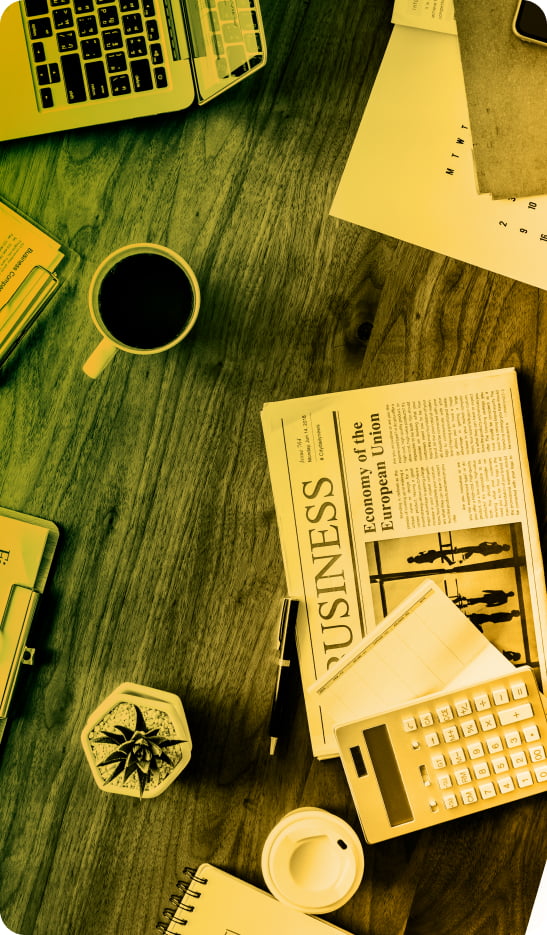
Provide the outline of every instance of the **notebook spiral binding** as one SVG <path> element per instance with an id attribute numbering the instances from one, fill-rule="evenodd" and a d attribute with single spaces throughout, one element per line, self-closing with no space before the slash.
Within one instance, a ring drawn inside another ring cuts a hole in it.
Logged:
<path id="1" fill-rule="evenodd" d="M 208 881 L 206 877 L 198 877 L 195 868 L 185 867 L 183 873 L 187 878 L 179 880 L 176 885 L 180 893 L 173 894 L 169 897 L 169 901 L 176 908 L 166 907 L 161 915 L 168 920 L 167 922 L 161 921 L 157 923 L 156 929 L 167 935 L 179 930 L 171 927 L 173 921 L 176 926 L 186 926 L 190 920 L 180 915 L 181 911 L 190 913 L 194 911 L 195 906 L 186 901 L 188 897 L 195 899 L 199 899 L 201 895 L 201 891 L 194 888 L 190 888 L 193 884 L 206 885 Z"/>

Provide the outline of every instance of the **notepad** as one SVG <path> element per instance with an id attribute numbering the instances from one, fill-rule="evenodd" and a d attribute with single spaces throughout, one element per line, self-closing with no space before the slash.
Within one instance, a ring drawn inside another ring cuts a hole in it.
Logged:
<path id="1" fill-rule="evenodd" d="M 335 932 L 350 935 L 346 931 L 318 917 L 304 914 L 281 903 L 268 893 L 226 872 L 204 863 L 195 871 L 185 871 L 186 877 L 177 883 L 179 893 L 170 897 L 171 906 L 164 910 L 164 921 L 157 925 L 168 935 L 183 933 L 187 935 L 287 935 L 324 935 Z"/>
<path id="2" fill-rule="evenodd" d="M 321 678 L 309 688 L 319 696 L 326 732 L 332 735 L 335 724 L 385 711 L 420 696 L 451 689 L 483 679 L 510 673 L 514 668 L 504 655 L 479 631 L 434 582 L 428 579 L 419 586 L 368 636 L 363 639 Z"/>

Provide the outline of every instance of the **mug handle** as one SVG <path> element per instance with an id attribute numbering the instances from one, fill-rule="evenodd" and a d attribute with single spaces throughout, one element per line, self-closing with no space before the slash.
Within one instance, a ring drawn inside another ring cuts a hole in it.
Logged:
<path id="1" fill-rule="evenodd" d="M 98 345 L 83 365 L 83 370 L 90 378 L 97 378 L 114 356 L 118 349 L 115 344 L 105 337 Z"/>

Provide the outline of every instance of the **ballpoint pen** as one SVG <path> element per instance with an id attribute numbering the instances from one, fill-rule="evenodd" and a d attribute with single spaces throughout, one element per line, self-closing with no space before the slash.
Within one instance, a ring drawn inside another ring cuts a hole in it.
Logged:
<path id="1" fill-rule="evenodd" d="M 269 725 L 270 745 L 270 754 L 274 755 L 278 739 L 286 728 L 290 714 L 288 710 L 288 703 L 294 672 L 296 660 L 296 622 L 298 610 L 298 600 L 285 598 L 282 606 L 279 635 L 279 648 L 277 676 Z"/>

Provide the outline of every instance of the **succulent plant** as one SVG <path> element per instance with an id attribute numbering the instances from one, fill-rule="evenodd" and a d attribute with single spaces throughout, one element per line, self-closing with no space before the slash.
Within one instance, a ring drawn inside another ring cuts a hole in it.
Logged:
<path id="1" fill-rule="evenodd" d="M 167 738 L 159 736 L 159 728 L 147 729 L 143 714 L 139 707 L 135 705 L 136 718 L 134 729 L 124 725 L 115 725 L 115 731 L 106 730 L 97 738 L 97 742 L 116 745 L 116 749 L 97 765 L 101 767 L 116 764 L 106 783 L 110 783 L 123 772 L 123 782 L 127 781 L 133 773 L 137 774 L 141 797 L 152 776 L 159 771 L 160 762 L 173 766 L 173 762 L 166 752 L 165 748 L 184 742 L 175 738 Z"/>

